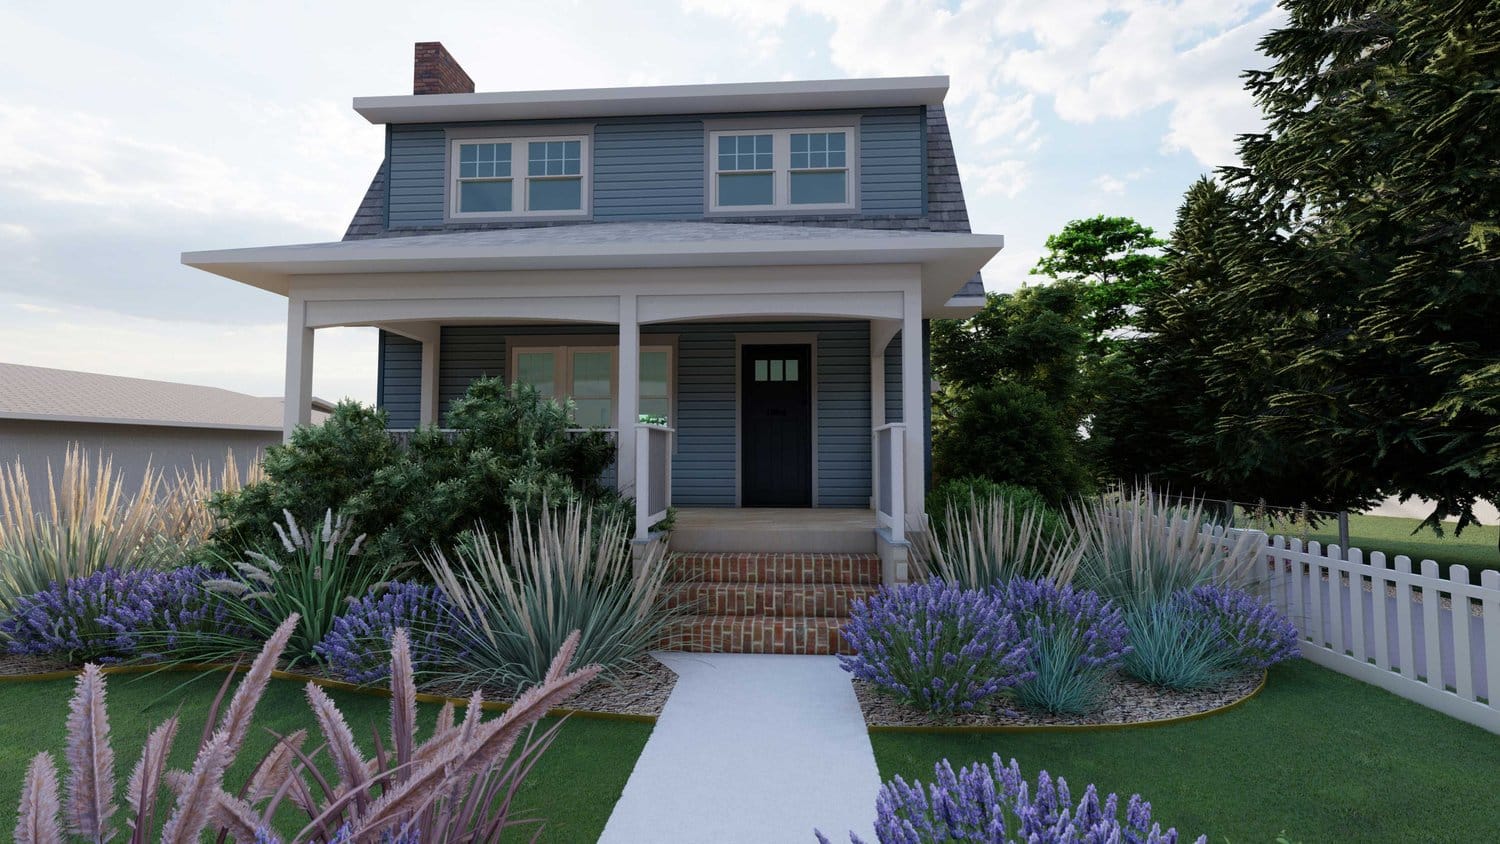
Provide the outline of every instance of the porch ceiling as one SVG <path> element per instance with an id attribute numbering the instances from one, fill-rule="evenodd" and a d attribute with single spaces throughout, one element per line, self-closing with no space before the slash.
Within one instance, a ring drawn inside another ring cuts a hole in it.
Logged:
<path id="1" fill-rule="evenodd" d="M 967 281 L 1004 246 L 1002 235 L 688 222 L 671 223 L 611 223 L 459 232 L 414 236 L 182 253 L 183 264 L 287 296 L 293 276 L 401 272 L 457 272 L 523 270 L 582 270 L 899 264 L 921 266 L 925 306 L 933 310 L 971 304 L 952 299 Z"/>

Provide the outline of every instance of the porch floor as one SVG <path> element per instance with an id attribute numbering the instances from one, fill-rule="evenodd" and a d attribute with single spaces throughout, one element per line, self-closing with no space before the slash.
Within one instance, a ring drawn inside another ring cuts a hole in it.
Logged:
<path id="1" fill-rule="evenodd" d="M 671 536 L 671 547 L 673 551 L 697 552 L 792 553 L 873 553 L 876 549 L 875 537 L 876 519 L 874 510 L 853 508 L 678 508 Z"/>

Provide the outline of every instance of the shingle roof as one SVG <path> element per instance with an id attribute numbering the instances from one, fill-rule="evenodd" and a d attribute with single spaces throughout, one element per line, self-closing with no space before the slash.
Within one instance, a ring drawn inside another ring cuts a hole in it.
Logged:
<path id="1" fill-rule="evenodd" d="M 278 397 L 259 397 L 212 387 L 5 363 L 0 363 L 0 419 L 37 419 L 162 426 L 278 431 L 282 428 L 282 399 Z M 316 402 L 315 421 L 321 421 L 330 405 L 320 400 Z"/>
<path id="2" fill-rule="evenodd" d="M 770 225 L 781 227 L 826 227 L 830 228 L 953 232 L 967 233 L 971 230 L 949 127 L 943 106 L 928 106 L 927 111 L 927 136 L 928 158 L 926 215 L 881 215 L 877 216 L 821 215 L 792 218 L 771 216 L 761 217 L 737 217 L 715 223 Z M 469 223 L 436 227 L 389 230 L 385 229 L 385 209 L 389 160 L 380 165 L 342 240 L 423 236 L 440 232 L 529 228 L 587 227 L 619 223 L 565 222 L 534 223 L 526 221 Z M 955 295 L 962 297 L 984 296 L 982 277 L 976 273 Z"/>

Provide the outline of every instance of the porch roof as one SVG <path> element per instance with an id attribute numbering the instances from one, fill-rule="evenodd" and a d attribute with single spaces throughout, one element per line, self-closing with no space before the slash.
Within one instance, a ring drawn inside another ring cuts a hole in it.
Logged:
<path id="1" fill-rule="evenodd" d="M 926 301 L 953 308 L 982 306 L 982 297 L 969 296 L 963 287 L 1003 246 L 1003 236 L 965 233 L 695 222 L 626 222 L 471 231 L 182 253 L 181 263 L 286 296 L 293 276 L 393 272 L 466 272 L 475 271 L 902 264 L 921 266 Z"/>

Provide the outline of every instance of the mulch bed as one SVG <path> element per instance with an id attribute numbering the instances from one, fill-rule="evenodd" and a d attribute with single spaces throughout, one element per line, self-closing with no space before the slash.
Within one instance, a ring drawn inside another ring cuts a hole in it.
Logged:
<path id="1" fill-rule="evenodd" d="M 77 667 L 55 658 L 45 657 L 14 655 L 0 652 L 0 676 L 38 674 L 53 672 Z"/>
<path id="2" fill-rule="evenodd" d="M 1112 676 L 1104 705 L 1096 712 L 1079 716 L 1062 716 L 1020 709 L 1006 712 L 1009 702 L 1001 700 L 988 710 L 948 716 L 939 716 L 913 708 L 881 692 L 867 681 L 855 680 L 854 687 L 867 725 L 873 727 L 1039 727 L 1127 725 L 1202 714 L 1242 700 L 1256 690 L 1263 677 L 1259 671 L 1230 680 L 1219 686 L 1188 692 L 1167 691 L 1119 674 Z"/>

